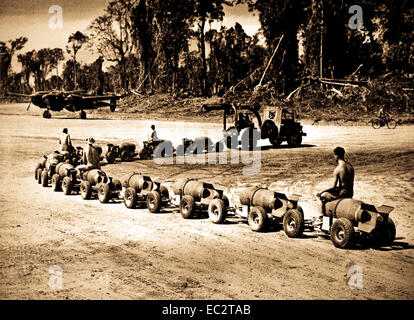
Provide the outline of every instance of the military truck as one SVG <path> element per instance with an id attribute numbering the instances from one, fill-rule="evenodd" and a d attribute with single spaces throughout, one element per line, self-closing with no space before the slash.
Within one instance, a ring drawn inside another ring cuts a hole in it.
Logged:
<path id="1" fill-rule="evenodd" d="M 277 106 L 244 105 L 236 104 L 223 103 L 221 104 L 206 104 L 202 106 L 201 112 L 207 112 L 217 110 L 223 110 L 223 118 L 224 140 L 228 148 L 236 148 L 241 144 L 243 150 L 246 146 L 250 150 L 255 149 L 258 139 L 269 139 L 270 143 L 275 146 L 279 146 L 285 140 L 290 147 L 297 147 L 301 145 L 303 136 L 306 136 L 300 123 L 296 121 L 294 112 Z M 227 126 L 227 116 L 233 117 L 233 125 Z M 256 117 L 256 121 L 251 120 L 251 116 Z"/>

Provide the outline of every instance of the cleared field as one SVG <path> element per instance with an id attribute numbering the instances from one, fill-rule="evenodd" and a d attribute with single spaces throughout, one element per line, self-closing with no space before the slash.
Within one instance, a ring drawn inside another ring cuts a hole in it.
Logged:
<path id="1" fill-rule="evenodd" d="M 259 173 L 252 175 L 242 175 L 246 164 L 230 164 L 230 151 L 225 154 L 229 161 L 224 165 L 184 164 L 158 165 L 151 160 L 106 165 L 101 168 L 115 178 L 134 171 L 170 182 L 180 177 L 192 177 L 222 185 L 233 192 L 245 185 L 266 184 L 277 190 L 302 194 L 301 204 L 307 217 L 317 214 L 315 194 L 332 183 L 332 171 L 335 165 L 331 150 L 340 145 L 344 147 L 356 171 L 355 198 L 374 203 L 392 205 L 396 208 L 391 214 L 397 226 L 397 240 L 393 246 L 380 249 L 358 247 L 352 250 L 341 250 L 334 247 L 330 240 L 311 232 L 299 239 L 289 239 L 277 227 L 265 233 L 253 233 L 244 221 L 233 217 L 224 225 L 214 225 L 206 218 L 183 220 L 177 210 L 169 209 L 159 214 L 151 214 L 144 209 L 128 210 L 121 201 L 103 205 L 97 200 L 83 201 L 80 196 L 65 196 L 38 185 L 34 179 L 34 166 L 41 155 L 58 148 L 57 138 L 63 127 L 68 127 L 75 145 L 83 145 L 86 138 L 92 135 L 104 149 L 107 142 L 138 141 L 144 140 L 150 124 L 155 123 L 160 137 L 169 138 L 176 146 L 183 137 L 191 138 L 208 134 L 214 140 L 221 136 L 220 123 L 176 122 L 99 119 L 99 114 L 94 115 L 95 119 L 84 121 L 69 118 L 64 114 L 52 119 L 42 119 L 37 108 L 25 113 L 26 105 L 0 105 L 0 238 L 0 299 L 289 299 L 414 299 L 414 239 L 413 224 L 414 176 L 414 126 L 400 126 L 393 130 L 383 129 L 375 130 L 367 126 L 344 127 L 326 126 L 304 126 L 307 135 L 301 148 L 291 149 L 284 145 L 275 149 L 263 140 Z M 349 265 L 359 265 L 363 271 L 363 290 L 353 290 L 348 287 Z M 63 289 L 54 291 L 49 288 L 49 266 L 58 265 L 63 270 Z"/>

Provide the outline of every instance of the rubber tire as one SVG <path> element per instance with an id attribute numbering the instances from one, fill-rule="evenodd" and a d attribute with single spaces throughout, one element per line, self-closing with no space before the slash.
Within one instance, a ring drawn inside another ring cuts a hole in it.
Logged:
<path id="1" fill-rule="evenodd" d="M 225 220 L 227 216 L 227 209 L 225 203 L 222 199 L 213 199 L 209 204 L 208 208 L 208 212 L 209 218 L 213 223 L 218 224 L 223 223 Z"/>
<path id="2" fill-rule="evenodd" d="M 43 170 L 41 176 L 41 183 L 43 187 L 47 187 L 48 185 L 48 172 L 45 170 Z"/>
<path id="3" fill-rule="evenodd" d="M 186 195 L 180 200 L 180 211 L 181 215 L 184 219 L 188 219 L 193 217 L 195 213 L 196 208 L 195 204 L 195 200 L 192 196 Z"/>
<path id="4" fill-rule="evenodd" d="M 146 204 L 148 209 L 151 213 L 155 213 L 160 212 L 161 206 L 161 196 L 160 192 L 156 191 L 152 191 L 148 193 L 146 199 Z"/>
<path id="5" fill-rule="evenodd" d="M 374 129 L 379 129 L 381 126 L 381 121 L 378 119 L 373 119 L 372 121 L 371 119 L 371 124 Z"/>
<path id="6" fill-rule="evenodd" d="M 299 237 L 303 234 L 304 228 L 304 218 L 302 213 L 297 209 L 289 209 L 285 214 L 283 218 L 283 228 L 285 232 L 286 235 L 290 238 L 294 238 Z M 289 228 L 292 227 L 291 223 L 293 222 L 293 228 Z"/>
<path id="7" fill-rule="evenodd" d="M 275 147 L 281 146 L 280 145 L 282 142 L 282 140 L 277 138 L 277 137 L 272 136 L 270 137 L 269 138 L 269 142 Z"/>
<path id="8" fill-rule="evenodd" d="M 35 180 L 38 180 L 38 170 L 41 169 L 42 169 L 42 167 L 41 163 L 38 163 L 35 168 Z"/>
<path id="9" fill-rule="evenodd" d="M 91 195 L 91 183 L 90 185 L 89 181 L 82 181 L 80 185 L 80 192 L 82 199 L 86 200 L 90 199 Z"/>
<path id="10" fill-rule="evenodd" d="M 257 207 L 252 207 L 248 214 L 248 223 L 252 231 L 257 232 L 264 230 L 267 220 L 267 214 L 264 208 L 256 206 Z"/>
<path id="11" fill-rule="evenodd" d="M 43 169 L 41 168 L 39 168 L 37 172 L 37 180 L 38 184 L 41 184 L 42 182 L 41 177 Z"/>
<path id="12" fill-rule="evenodd" d="M 287 140 L 288 146 L 293 147 L 299 147 L 301 145 L 302 141 L 302 137 L 299 132 L 298 134 L 297 132 L 292 135 L 288 136 Z M 295 139 L 292 138 L 295 137 Z"/>
<path id="13" fill-rule="evenodd" d="M 335 247 L 343 249 L 349 248 L 352 243 L 354 236 L 354 229 L 352 224 L 348 219 L 344 218 L 340 218 L 336 220 L 335 220 L 331 227 L 330 236 L 331 234 L 331 239 Z M 339 232 L 342 231 L 343 233 L 342 239 L 339 237 L 338 232 Z"/>
<path id="14" fill-rule="evenodd" d="M 110 184 L 104 183 L 98 188 L 98 198 L 101 204 L 102 203 L 108 203 L 111 198 L 111 189 L 109 185 Z"/>
<path id="15" fill-rule="evenodd" d="M 54 174 L 52 177 L 51 181 L 52 189 L 54 192 L 59 191 L 60 191 L 60 176 L 58 174 Z"/>
<path id="16" fill-rule="evenodd" d="M 64 177 L 62 183 L 62 190 L 65 196 L 71 194 L 72 190 L 72 181 L 70 177 Z"/>
<path id="17" fill-rule="evenodd" d="M 106 159 L 109 164 L 113 164 L 114 163 L 116 158 L 116 154 L 113 152 L 111 151 L 106 154 Z"/>
<path id="18" fill-rule="evenodd" d="M 125 190 L 124 197 L 124 203 L 127 208 L 132 209 L 136 207 L 137 199 L 137 194 L 135 189 L 131 187 L 129 187 Z"/>
<path id="19" fill-rule="evenodd" d="M 397 125 L 397 122 L 393 119 L 389 119 L 387 122 L 387 127 L 390 129 L 395 129 Z"/>

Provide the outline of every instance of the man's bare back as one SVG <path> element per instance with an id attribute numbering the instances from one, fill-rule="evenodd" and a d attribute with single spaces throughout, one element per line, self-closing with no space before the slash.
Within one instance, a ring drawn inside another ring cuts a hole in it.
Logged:
<path id="1" fill-rule="evenodd" d="M 342 159 L 338 160 L 338 165 L 334 170 L 334 176 L 336 184 L 335 186 L 346 190 L 348 194 L 353 195 L 354 175 L 354 169 L 352 165 L 348 162 Z"/>

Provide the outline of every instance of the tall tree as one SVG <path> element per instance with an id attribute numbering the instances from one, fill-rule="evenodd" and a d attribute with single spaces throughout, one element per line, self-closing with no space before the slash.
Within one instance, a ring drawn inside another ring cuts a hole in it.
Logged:
<path id="1" fill-rule="evenodd" d="M 26 37 L 20 37 L 16 39 L 8 41 L 8 45 L 4 42 L 0 42 L 0 94 L 3 95 L 7 92 L 7 84 L 9 71 L 13 56 L 15 52 L 21 50 L 29 39 Z"/>
<path id="2" fill-rule="evenodd" d="M 209 87 L 207 77 L 207 68 L 205 36 L 205 30 L 206 22 L 216 20 L 222 20 L 224 15 L 224 5 L 232 6 L 235 1 L 227 0 L 193 0 L 194 4 L 195 14 L 198 27 L 199 37 L 198 37 L 202 63 L 202 80 L 201 87 L 204 96 L 208 93 Z"/>
<path id="3" fill-rule="evenodd" d="M 90 24 L 89 28 L 91 41 L 90 44 L 97 52 L 107 60 L 113 62 L 117 62 L 120 66 L 122 88 L 126 91 L 129 87 L 129 82 L 127 76 L 127 58 L 131 53 L 134 47 L 131 35 L 132 30 L 131 25 L 131 11 L 135 2 L 130 0 L 120 0 L 109 2 L 104 15 L 98 17 Z"/>
<path id="4" fill-rule="evenodd" d="M 68 43 L 66 47 L 67 52 L 71 55 L 72 58 L 74 63 L 73 64 L 74 68 L 73 73 L 74 71 L 74 81 L 75 89 L 77 86 L 77 62 L 76 57 L 78 52 L 82 47 L 88 40 L 88 37 L 81 32 L 77 31 L 69 36 Z"/>

